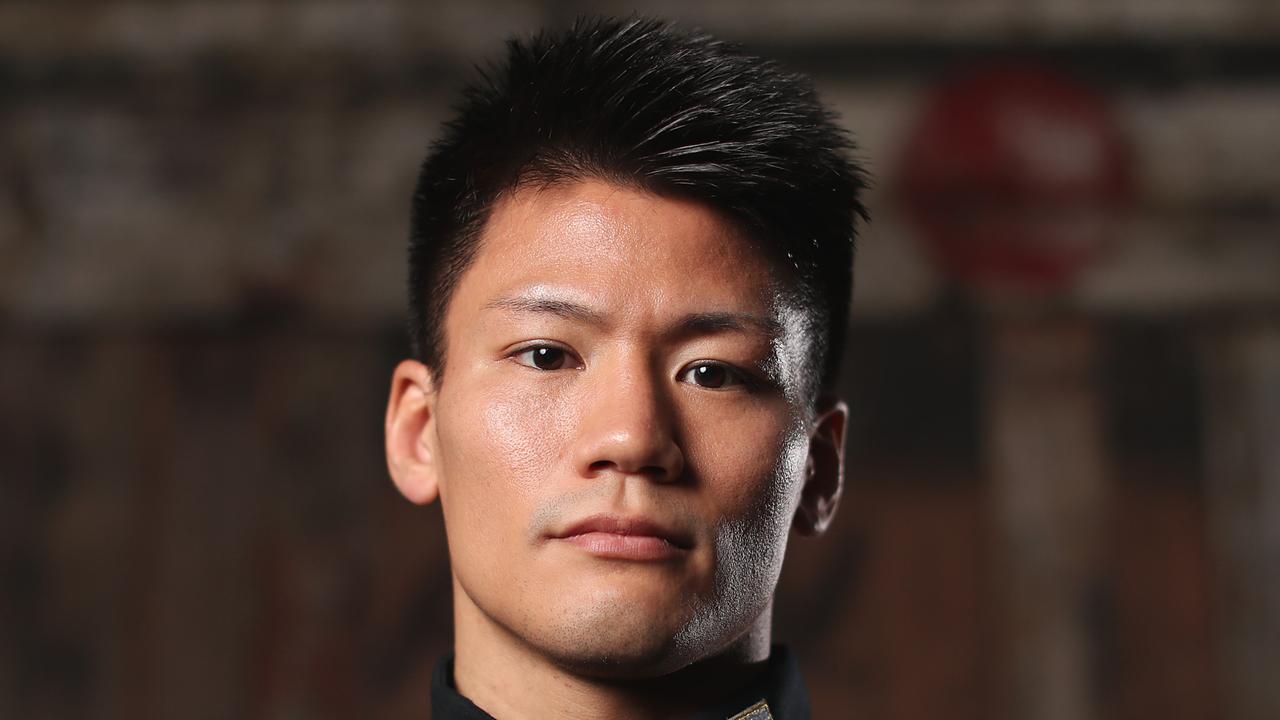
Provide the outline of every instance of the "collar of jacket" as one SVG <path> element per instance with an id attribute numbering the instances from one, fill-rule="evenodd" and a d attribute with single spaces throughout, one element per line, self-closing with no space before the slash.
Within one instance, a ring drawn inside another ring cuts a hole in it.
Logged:
<path id="1" fill-rule="evenodd" d="M 794 657 L 784 645 L 773 645 L 770 656 L 757 681 L 725 701 L 711 704 L 708 708 L 693 715 L 689 720 L 810 720 L 810 710 L 808 694 Z M 458 692 L 453 681 L 453 654 L 450 653 L 439 660 L 434 669 L 431 691 L 432 719 L 437 720 L 494 720 L 491 716 Z"/>

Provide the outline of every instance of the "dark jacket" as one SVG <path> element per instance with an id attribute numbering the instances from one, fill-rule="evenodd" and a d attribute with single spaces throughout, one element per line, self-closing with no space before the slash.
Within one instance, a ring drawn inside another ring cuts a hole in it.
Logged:
<path id="1" fill-rule="evenodd" d="M 711 702 L 706 709 L 695 714 L 688 720 L 810 720 L 810 709 L 808 695 L 794 658 L 784 646 L 774 645 L 768 661 L 756 681 L 743 691 L 723 702 Z M 453 654 L 440 659 L 433 674 L 431 701 L 433 720 L 494 720 L 491 716 L 456 691 L 453 680 Z"/>

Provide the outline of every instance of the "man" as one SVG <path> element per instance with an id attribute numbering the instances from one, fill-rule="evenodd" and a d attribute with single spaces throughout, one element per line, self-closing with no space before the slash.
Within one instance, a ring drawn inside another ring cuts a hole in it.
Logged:
<path id="1" fill-rule="evenodd" d="M 828 526 L 840 495 L 846 407 L 831 395 L 848 309 L 853 235 L 864 175 L 847 157 L 852 146 L 804 80 L 729 45 L 655 21 L 583 19 L 567 31 L 509 43 L 507 57 L 473 85 L 423 165 L 413 201 L 409 285 L 413 354 L 394 371 L 386 422 L 388 465 L 397 488 L 414 503 L 441 501 L 452 566 L 456 652 L 438 666 L 431 697 L 436 718 L 806 718 L 810 710 L 791 655 L 771 643 L 771 606 L 790 529 L 814 535 Z"/>

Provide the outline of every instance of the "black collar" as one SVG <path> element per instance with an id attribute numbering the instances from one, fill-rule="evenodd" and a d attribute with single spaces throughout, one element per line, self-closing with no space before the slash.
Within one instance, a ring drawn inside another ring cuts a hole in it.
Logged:
<path id="1" fill-rule="evenodd" d="M 769 659 L 756 682 L 725 702 L 710 705 L 688 720 L 810 720 L 810 709 L 808 695 L 795 659 L 785 646 L 774 645 Z M 434 720 L 494 720 L 491 716 L 456 691 L 453 681 L 453 654 L 449 653 L 439 661 L 434 669 L 431 692 L 432 716 Z"/>

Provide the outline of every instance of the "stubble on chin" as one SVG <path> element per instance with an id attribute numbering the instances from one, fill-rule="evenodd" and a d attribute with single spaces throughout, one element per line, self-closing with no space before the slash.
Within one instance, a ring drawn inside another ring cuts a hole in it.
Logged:
<path id="1" fill-rule="evenodd" d="M 677 669 L 688 662 L 679 651 L 687 644 L 681 641 L 695 613 L 694 601 L 684 597 L 679 604 L 658 603 L 631 595 L 615 586 L 587 593 L 551 592 L 555 607 L 545 608 L 541 617 L 524 616 L 518 634 L 539 653 L 561 667 L 576 674 L 603 678 L 659 676 Z M 668 592 L 680 594 L 680 590 L 673 585 Z"/>

